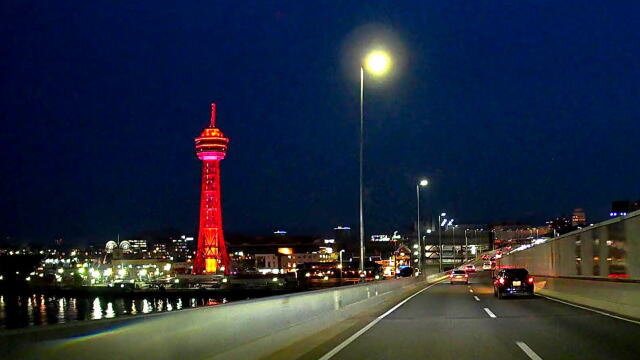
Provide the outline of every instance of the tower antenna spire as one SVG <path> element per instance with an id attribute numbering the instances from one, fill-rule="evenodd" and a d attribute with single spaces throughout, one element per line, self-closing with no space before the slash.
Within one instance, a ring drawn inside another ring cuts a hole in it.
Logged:
<path id="1" fill-rule="evenodd" d="M 210 127 L 215 128 L 216 118 L 216 105 L 215 103 L 211 103 L 211 107 L 210 122 Z"/>

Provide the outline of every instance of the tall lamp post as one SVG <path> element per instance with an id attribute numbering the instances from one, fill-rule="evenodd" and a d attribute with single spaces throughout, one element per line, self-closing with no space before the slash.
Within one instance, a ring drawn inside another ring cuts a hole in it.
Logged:
<path id="1" fill-rule="evenodd" d="M 443 225 L 442 221 L 444 219 L 446 223 L 446 219 L 443 218 L 446 216 L 446 212 L 443 212 L 438 215 L 438 237 L 439 245 L 438 249 L 439 253 L 439 272 L 443 272 L 442 259 L 442 244 L 441 231 Z"/>
<path id="2" fill-rule="evenodd" d="M 340 269 L 340 279 L 342 283 L 343 273 L 343 255 L 342 255 L 345 250 L 343 249 L 339 251 Z"/>
<path id="3" fill-rule="evenodd" d="M 383 51 L 377 50 L 368 54 L 364 60 L 364 62 L 360 67 L 360 122 L 359 145 L 359 216 L 360 238 L 360 275 L 364 273 L 365 250 L 364 241 L 364 228 L 363 189 L 364 134 L 364 73 L 366 68 L 367 72 L 373 75 L 382 75 L 387 72 L 391 64 L 391 60 L 388 54 Z"/>
<path id="4" fill-rule="evenodd" d="M 417 236 L 418 240 L 419 254 L 418 253 L 419 259 L 418 266 L 421 272 L 423 271 L 422 262 L 423 254 L 423 250 L 421 234 L 420 227 L 421 229 L 420 220 L 421 222 L 420 213 L 420 187 L 426 187 L 429 183 L 427 179 L 423 179 L 416 185 L 417 207 Z"/>
<path id="5" fill-rule="evenodd" d="M 467 261 L 468 245 L 467 231 L 470 230 L 465 228 L 464 237 L 465 235 L 465 243 L 464 258 L 464 262 L 466 262 Z"/>
<path id="6" fill-rule="evenodd" d="M 457 260 L 456 261 L 457 256 L 456 245 L 455 232 L 455 228 L 459 225 L 452 225 L 452 236 L 453 254 L 453 263 L 456 264 Z"/>

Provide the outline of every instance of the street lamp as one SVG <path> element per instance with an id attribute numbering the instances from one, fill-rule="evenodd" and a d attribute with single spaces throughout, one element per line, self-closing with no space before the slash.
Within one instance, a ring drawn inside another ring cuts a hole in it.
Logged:
<path id="1" fill-rule="evenodd" d="M 470 229 L 465 228 L 464 237 L 465 235 L 465 243 L 464 258 L 464 262 L 468 261 L 467 260 L 468 244 L 467 231 Z"/>
<path id="2" fill-rule="evenodd" d="M 343 249 L 339 251 L 340 267 L 340 278 L 342 284 L 343 272 L 343 255 L 342 255 L 345 250 Z"/>
<path id="3" fill-rule="evenodd" d="M 418 262 L 418 266 L 421 272 L 423 271 L 422 262 L 423 253 L 423 249 L 420 228 L 421 228 L 420 221 L 421 221 L 420 214 L 420 187 L 426 187 L 429 183 L 427 179 L 421 179 L 416 186 L 417 204 L 417 233 L 419 252 L 418 257 L 419 261 Z"/>
<path id="4" fill-rule="evenodd" d="M 389 55 L 385 51 L 379 50 L 374 50 L 367 55 L 365 59 L 365 66 L 367 71 L 375 75 L 382 75 L 386 73 L 389 69 L 391 64 L 391 60 Z"/>
<path id="5" fill-rule="evenodd" d="M 438 217 L 438 230 L 439 250 L 439 272 L 442 272 L 443 268 L 442 267 L 442 244 L 441 233 L 441 229 L 443 225 L 442 223 L 442 219 L 446 216 L 446 212 L 442 212 Z"/>
<path id="6" fill-rule="evenodd" d="M 455 267 L 456 262 L 457 252 L 456 253 L 455 238 L 455 228 L 459 225 L 452 225 L 452 237 L 453 255 L 453 262 Z"/>
<path id="7" fill-rule="evenodd" d="M 364 261 L 365 255 L 364 236 L 363 184 L 363 165 L 364 143 L 364 73 L 365 67 L 371 75 L 380 76 L 387 72 L 391 64 L 391 58 L 387 53 L 381 50 L 376 50 L 369 53 L 365 58 L 363 63 L 360 67 L 360 119 L 359 148 L 359 211 L 360 233 L 360 274 L 364 273 Z"/>

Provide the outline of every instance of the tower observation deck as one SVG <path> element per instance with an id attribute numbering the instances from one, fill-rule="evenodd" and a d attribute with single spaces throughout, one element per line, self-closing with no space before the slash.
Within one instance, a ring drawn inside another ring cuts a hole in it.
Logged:
<path id="1" fill-rule="evenodd" d="M 224 159 L 226 154 L 229 140 L 216 126 L 216 105 L 212 102 L 210 126 L 204 129 L 200 136 L 195 139 L 195 146 L 196 154 L 202 162 L 201 194 L 199 218 L 199 229 L 197 243 L 197 250 L 193 270 L 193 274 L 212 274 L 229 272 L 229 260 L 223 235 L 220 180 L 220 160 Z"/>

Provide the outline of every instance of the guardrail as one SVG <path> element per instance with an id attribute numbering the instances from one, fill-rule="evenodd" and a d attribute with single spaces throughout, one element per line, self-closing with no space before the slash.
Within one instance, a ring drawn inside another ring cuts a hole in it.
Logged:
<path id="1" fill-rule="evenodd" d="M 531 274 L 532 276 L 537 277 L 555 278 L 560 279 L 586 280 L 599 281 L 611 282 L 634 283 L 640 283 L 640 279 L 618 278 L 605 277 L 585 276 L 559 276 L 545 275 Z"/>
<path id="2" fill-rule="evenodd" d="M 0 333 L 1 343 L 9 348 L 5 355 L 29 359 L 63 359 L 78 358 L 90 355 L 92 359 L 138 359 L 147 358 L 160 359 L 193 358 L 244 359 L 266 356 L 372 308 L 403 297 L 406 293 L 426 284 L 443 279 L 445 275 L 436 274 L 423 277 L 391 280 L 243 301 L 210 307 L 191 309 L 170 313 L 163 313 L 133 318 L 127 321 L 109 322 L 101 325 L 97 322 L 85 327 L 65 328 L 65 338 L 58 338 L 53 325 L 44 331 L 14 332 Z"/>

